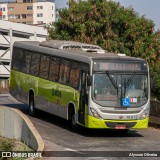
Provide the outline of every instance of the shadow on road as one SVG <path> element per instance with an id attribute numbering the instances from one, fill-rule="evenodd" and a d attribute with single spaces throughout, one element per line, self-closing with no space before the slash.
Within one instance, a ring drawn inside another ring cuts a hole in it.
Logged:
<path id="1" fill-rule="evenodd" d="M 18 109 L 25 114 L 28 114 L 28 109 L 27 105 L 18 103 L 19 104 L 0 104 L 2 106 L 11 107 L 9 108 L 14 108 Z"/>
<path id="2" fill-rule="evenodd" d="M 81 136 L 90 137 L 113 137 L 117 138 L 122 137 L 144 137 L 140 134 L 135 130 L 130 130 L 126 133 L 123 132 L 123 130 L 116 130 L 98 129 L 89 129 L 82 127 L 80 127 L 80 131 L 78 133 L 74 133 L 73 131 L 73 134 L 80 134 Z M 70 124 L 67 120 L 63 120 L 65 119 L 53 115 L 39 110 L 36 110 L 36 114 L 35 118 L 60 127 L 69 131 L 72 132 L 71 128 Z M 28 115 L 28 109 L 27 105 L 19 103 L 17 104 L 1 104 L 1 105 L 10 107 L 19 109 L 20 110 L 24 113 Z"/>
<path id="3" fill-rule="evenodd" d="M 72 133 L 71 134 L 75 135 L 76 134 L 80 134 L 81 136 L 88 137 L 116 137 L 114 138 L 123 137 L 144 137 L 135 130 L 130 130 L 126 133 L 122 132 L 124 131 L 117 130 L 99 129 L 89 129 L 82 127 L 80 127 L 80 131 L 77 133 L 72 132 L 70 123 L 66 120 L 64 119 L 53 115 L 39 110 L 36 110 L 36 115 L 34 118 L 38 120 L 38 119 L 42 121 L 43 124 L 43 121 L 49 123 L 53 125 L 58 126 L 63 129 L 67 130 Z M 14 108 L 16 108 L 20 110 L 27 115 L 32 119 L 28 114 L 28 106 L 25 104 L 21 103 L 17 101 L 12 97 L 9 95 L 4 95 L 6 94 L 0 96 L 0 97 L 2 100 L 0 103 L 0 105 L 9 107 Z"/>

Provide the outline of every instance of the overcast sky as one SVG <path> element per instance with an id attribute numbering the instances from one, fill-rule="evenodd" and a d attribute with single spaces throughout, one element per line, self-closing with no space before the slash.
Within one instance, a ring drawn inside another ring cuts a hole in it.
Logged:
<path id="1" fill-rule="evenodd" d="M 155 29 L 160 29 L 160 0 L 114 0 L 118 2 L 119 1 L 121 5 L 124 5 L 122 6 L 127 7 L 132 6 L 136 12 L 137 12 L 141 15 L 145 15 L 145 17 L 150 19 L 154 21 L 155 25 Z M 58 8 L 62 8 L 66 6 L 67 0 L 56 0 L 56 7 Z"/>

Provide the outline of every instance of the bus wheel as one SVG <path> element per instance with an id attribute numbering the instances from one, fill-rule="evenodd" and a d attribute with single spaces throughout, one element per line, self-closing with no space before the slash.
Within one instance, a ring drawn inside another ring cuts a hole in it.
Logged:
<path id="1" fill-rule="evenodd" d="M 34 96 L 35 95 L 31 94 L 29 102 L 29 114 L 30 116 L 34 116 L 35 114 L 34 100 Z"/>
<path id="2" fill-rule="evenodd" d="M 71 121 L 72 129 L 74 132 L 78 132 L 79 130 L 79 125 L 77 123 L 76 119 L 76 115 L 74 114 L 73 113 Z"/>

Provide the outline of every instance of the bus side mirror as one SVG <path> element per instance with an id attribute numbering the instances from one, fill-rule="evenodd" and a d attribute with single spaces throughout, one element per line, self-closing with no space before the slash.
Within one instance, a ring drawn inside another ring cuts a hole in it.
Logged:
<path id="1" fill-rule="evenodd" d="M 92 84 L 92 77 L 88 75 L 87 76 L 87 86 L 91 86 Z"/>

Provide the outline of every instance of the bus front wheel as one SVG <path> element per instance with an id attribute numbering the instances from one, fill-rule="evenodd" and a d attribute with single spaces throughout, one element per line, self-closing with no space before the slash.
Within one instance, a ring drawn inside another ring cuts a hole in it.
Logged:
<path id="1" fill-rule="evenodd" d="M 35 110 L 34 101 L 34 97 L 33 93 L 30 97 L 29 102 L 29 114 L 30 116 L 34 116 L 35 114 Z"/>

